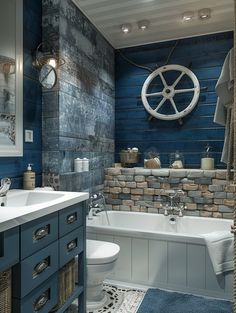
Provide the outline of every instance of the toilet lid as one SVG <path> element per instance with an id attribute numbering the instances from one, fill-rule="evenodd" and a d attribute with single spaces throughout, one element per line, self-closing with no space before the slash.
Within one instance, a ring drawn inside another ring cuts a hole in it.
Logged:
<path id="1" fill-rule="evenodd" d="M 86 242 L 87 246 L 86 254 L 87 260 L 87 264 L 103 264 L 112 262 L 116 260 L 118 256 L 120 249 L 120 248 L 117 244 L 108 242 L 91 240 L 87 240 Z"/>

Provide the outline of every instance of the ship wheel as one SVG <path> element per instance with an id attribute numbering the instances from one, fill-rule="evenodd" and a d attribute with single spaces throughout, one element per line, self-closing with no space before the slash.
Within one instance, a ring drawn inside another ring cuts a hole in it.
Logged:
<path id="1" fill-rule="evenodd" d="M 197 104 L 199 98 L 200 92 L 200 85 L 198 80 L 196 76 L 192 71 L 185 67 L 180 65 L 176 65 L 166 65 L 159 68 L 150 74 L 144 83 L 141 94 L 142 101 L 144 106 L 148 113 L 158 119 L 165 120 L 175 120 L 180 119 L 190 113 L 194 108 Z M 176 103 L 174 99 L 175 95 L 181 94 L 185 94 L 187 93 L 192 94 L 192 98 L 188 106 L 181 110 Z M 159 75 L 161 82 L 164 88 L 158 92 L 148 93 L 149 86 Z M 171 71 L 180 72 L 177 78 L 172 85 L 168 84 L 163 74 Z M 192 87 L 190 88 L 178 88 L 177 84 L 181 83 L 182 79 L 190 79 Z M 173 113 L 169 114 L 159 113 L 165 107 L 163 106 L 171 104 Z M 149 100 L 153 97 L 162 99 L 156 103 L 155 108 L 149 104 Z"/>

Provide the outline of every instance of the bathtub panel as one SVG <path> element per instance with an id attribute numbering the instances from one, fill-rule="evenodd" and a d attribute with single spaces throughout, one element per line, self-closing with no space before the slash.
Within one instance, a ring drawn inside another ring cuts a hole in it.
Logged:
<path id="1" fill-rule="evenodd" d="M 143 283 L 147 282 L 148 278 L 148 240 L 142 239 L 132 239 L 132 280 L 138 282 Z"/>
<path id="2" fill-rule="evenodd" d="M 206 288 L 217 292 L 224 292 L 225 288 L 225 281 L 224 276 L 218 275 L 215 274 L 212 263 L 211 262 L 207 249 L 206 250 Z"/>
<path id="3" fill-rule="evenodd" d="M 172 242 L 168 242 L 168 283 L 176 285 L 185 286 L 186 286 L 186 265 L 187 267 L 186 258 L 186 244 L 184 243 Z"/>
<path id="4" fill-rule="evenodd" d="M 194 288 L 205 289 L 205 281 L 206 269 L 205 265 L 206 253 L 205 246 L 191 244 L 187 244 L 187 286 L 191 288 Z"/>
<path id="5" fill-rule="evenodd" d="M 118 280 L 131 281 L 131 238 L 127 237 L 119 236 L 114 236 L 114 243 L 117 243 L 120 247 L 120 252 L 119 257 L 117 261 L 115 273 L 115 278 Z"/>
<path id="6" fill-rule="evenodd" d="M 149 240 L 149 276 L 148 280 L 151 285 L 161 282 L 163 283 L 167 283 L 167 242 L 165 241 L 153 240 Z"/>
<path id="7" fill-rule="evenodd" d="M 97 234 L 97 240 L 102 241 L 113 242 L 114 241 L 114 237 L 111 235 Z"/>

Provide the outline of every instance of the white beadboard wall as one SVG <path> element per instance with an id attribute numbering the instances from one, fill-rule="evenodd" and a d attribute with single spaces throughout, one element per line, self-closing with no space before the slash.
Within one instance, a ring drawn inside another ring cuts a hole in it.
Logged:
<path id="1" fill-rule="evenodd" d="M 122 282 L 147 285 L 152 287 L 163 288 L 171 290 L 191 293 L 195 294 L 215 297 L 232 300 L 233 272 L 229 272 L 225 275 L 218 277 L 215 274 L 205 245 L 183 242 L 168 241 L 138 238 L 132 237 L 120 236 L 116 234 L 103 234 L 88 232 L 86 238 L 91 239 L 117 243 L 121 249 L 115 270 L 108 278 Z"/>

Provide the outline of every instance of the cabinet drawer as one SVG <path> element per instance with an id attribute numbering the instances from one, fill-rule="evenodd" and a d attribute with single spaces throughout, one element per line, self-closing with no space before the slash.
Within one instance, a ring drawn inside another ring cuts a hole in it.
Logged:
<path id="1" fill-rule="evenodd" d="M 21 260 L 31 255 L 35 252 L 45 247 L 54 241 L 58 239 L 58 213 L 53 213 L 53 214 L 34 220 L 21 226 Z"/>
<path id="2" fill-rule="evenodd" d="M 80 253 L 83 249 L 83 227 L 81 227 L 59 239 L 59 266 L 60 268 L 70 261 L 71 259 Z"/>
<path id="3" fill-rule="evenodd" d="M 58 242 L 56 241 L 45 248 L 25 259 L 21 263 L 16 265 L 13 269 L 13 275 L 14 279 L 13 286 L 13 297 L 19 298 L 23 298 L 25 296 L 35 288 L 46 280 L 53 274 L 58 270 Z"/>
<path id="4" fill-rule="evenodd" d="M 59 237 L 61 237 L 72 231 L 82 225 L 83 221 L 82 219 L 83 217 L 83 205 L 84 207 L 83 201 L 82 203 L 76 204 L 60 211 L 59 212 Z"/>
<path id="5" fill-rule="evenodd" d="M 19 259 L 19 228 L 17 227 L 12 229 L 11 229 L 4 232 L 0 233 L 0 271 L 3 271 L 9 268 L 15 264 L 18 263 Z"/>
<path id="6" fill-rule="evenodd" d="M 20 300 L 20 299 L 13 298 L 13 313 L 47 313 L 57 304 L 58 300 L 58 279 L 57 274 L 55 274 L 46 281 L 35 290 L 33 291 L 28 295 L 24 298 Z"/>

